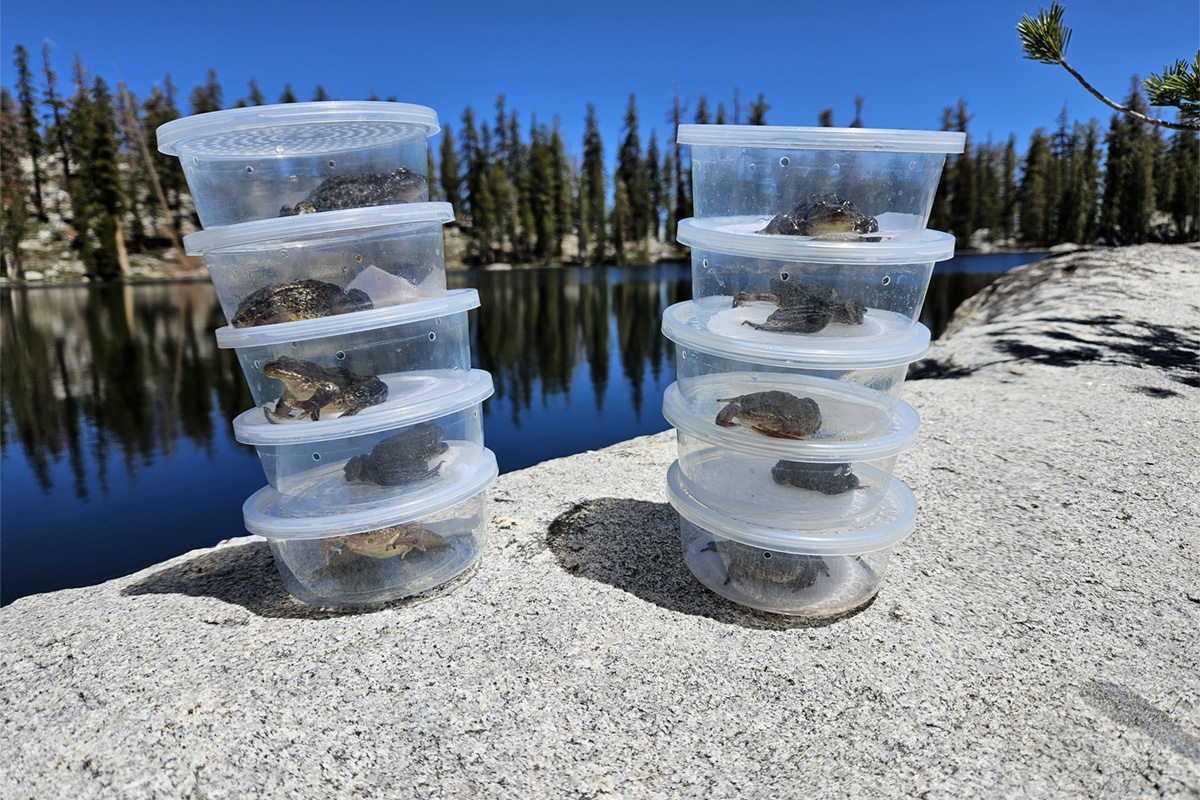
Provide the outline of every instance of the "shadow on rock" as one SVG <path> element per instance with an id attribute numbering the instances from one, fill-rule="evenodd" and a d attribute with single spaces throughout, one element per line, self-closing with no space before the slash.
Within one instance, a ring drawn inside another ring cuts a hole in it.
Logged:
<path id="1" fill-rule="evenodd" d="M 128 596 L 155 594 L 179 594 L 195 597 L 209 597 L 228 603 L 238 605 L 259 616 L 270 618 L 306 619 L 318 620 L 366 613 L 423 602 L 433 596 L 451 590 L 472 574 L 472 570 L 442 586 L 423 594 L 387 603 L 350 608 L 335 608 L 312 606 L 297 600 L 287 593 L 275 567 L 272 555 L 265 541 L 215 549 L 161 570 L 124 589 L 121 594 Z"/>
<path id="2" fill-rule="evenodd" d="M 1138 694 L 1124 687 L 1106 681 L 1094 680 L 1081 688 L 1081 695 L 1121 726 L 1135 729 L 1159 743 L 1170 747 L 1184 757 L 1200 763 L 1200 741 L 1185 731 L 1171 715 L 1152 705 Z"/>
<path id="3" fill-rule="evenodd" d="M 1027 340 L 999 338 L 996 344 L 1000 351 L 1020 359 L 1053 366 L 1069 367 L 1084 363 L 1112 364 L 1151 368 L 1164 372 L 1169 379 L 1189 386 L 1200 387 L 1200 339 L 1192 337 L 1175 328 L 1113 315 L 1103 315 L 1087 318 L 1050 317 L 1038 320 L 1048 326 L 1040 335 L 1064 345 L 1059 347 L 1034 344 Z"/>
<path id="4" fill-rule="evenodd" d="M 762 613 L 737 605 L 708 590 L 693 577 L 684 562 L 681 550 L 677 514 L 668 504 L 612 498 L 602 498 L 578 504 L 555 520 L 548 529 L 548 546 L 563 569 L 572 574 L 611 585 L 666 609 L 748 628 L 771 630 L 822 627 L 862 612 L 869 604 L 848 615 L 830 620 L 815 620 Z"/>

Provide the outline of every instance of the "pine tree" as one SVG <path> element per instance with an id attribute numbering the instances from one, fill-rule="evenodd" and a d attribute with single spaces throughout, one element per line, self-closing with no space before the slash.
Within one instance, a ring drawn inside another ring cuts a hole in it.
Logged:
<path id="1" fill-rule="evenodd" d="M 189 98 L 192 114 L 208 113 L 223 109 L 223 93 L 215 71 L 209 68 L 205 85 L 195 87 Z"/>
<path id="2" fill-rule="evenodd" d="M 313 102 L 321 102 L 328 101 L 330 98 L 327 92 L 321 84 L 317 84 L 314 90 L 312 98 Z"/>
<path id="3" fill-rule="evenodd" d="M 67 104 L 57 92 L 58 78 L 50 63 L 50 42 L 43 42 L 44 73 L 46 84 L 45 104 L 50 108 L 53 119 L 52 127 L 50 133 L 57 146 L 63 178 L 63 187 L 69 196 L 73 196 L 73 179 L 69 140 L 69 131 L 66 122 Z M 61 215 L 61 206 L 58 211 Z"/>
<path id="4" fill-rule="evenodd" d="M 558 222 L 555 216 L 555 157 L 550 143 L 551 135 L 544 125 L 539 127 L 535 122 L 531 122 L 529 155 L 530 159 L 529 201 L 535 236 L 533 252 L 539 261 L 546 262 L 559 254 L 558 233 Z"/>
<path id="5" fill-rule="evenodd" d="M 821 127 L 834 127 L 834 122 L 833 109 L 826 109 L 820 112 L 818 116 L 818 125 Z"/>
<path id="6" fill-rule="evenodd" d="M 293 91 L 290 83 L 285 83 L 284 89 L 280 96 L 279 101 L 280 104 L 297 103 L 297 98 Z"/>
<path id="7" fill-rule="evenodd" d="M 1100 137 L 1099 123 L 1093 118 L 1082 130 L 1082 145 L 1076 145 L 1077 158 L 1079 162 L 1079 181 L 1081 229 L 1079 243 L 1088 243 L 1094 240 L 1098 230 L 1100 210 L 1101 153 L 1099 145 Z"/>
<path id="8" fill-rule="evenodd" d="M 247 106 L 261 106 L 265 104 L 266 100 L 265 96 L 259 87 L 257 82 L 256 77 L 252 76 L 248 82 L 249 94 L 246 100 Z"/>
<path id="9" fill-rule="evenodd" d="M 614 179 L 623 183 L 629 208 L 629 220 L 623 231 L 627 241 L 642 241 L 647 237 L 651 228 L 651 198 L 647 167 L 642 155 L 638 127 L 638 116 L 635 96 L 631 93 L 624 121 L 625 137 L 618 151 L 617 167 Z"/>
<path id="10" fill-rule="evenodd" d="M 552 130 L 550 146 L 553 157 L 554 170 L 552 181 L 553 213 L 556 222 L 555 233 L 556 246 L 553 252 L 554 258 L 561 258 L 563 242 L 567 235 L 577 227 L 578 221 L 575 213 L 574 194 L 575 177 L 572 164 L 566 153 L 566 147 L 560 132 L 559 121 L 556 117 Z"/>
<path id="11" fill-rule="evenodd" d="M 506 173 L 514 195 L 514 232 L 509 236 L 513 243 L 514 258 L 518 263 L 528 262 L 533 246 L 533 239 L 536 226 L 532 209 L 529 147 L 521 140 L 519 119 L 516 111 L 511 111 L 508 128 L 509 156 Z M 531 117 L 531 125 L 536 125 L 536 120 Z"/>
<path id="12" fill-rule="evenodd" d="M 711 124 L 711 117 L 709 112 L 707 99 L 705 95 L 701 94 L 697 103 L 697 109 L 694 118 L 694 124 Z"/>
<path id="13" fill-rule="evenodd" d="M 581 252 L 588 242 L 592 245 L 589 262 L 593 264 L 604 263 L 607 241 L 606 190 L 603 157 L 603 147 L 593 104 L 587 104 L 580 182 L 580 200 L 582 227 L 580 242 Z"/>
<path id="14" fill-rule="evenodd" d="M 631 238 L 632 213 L 625 183 L 621 177 L 615 177 L 614 200 L 611 225 L 612 239 L 615 251 L 615 260 L 618 265 L 626 265 L 625 242 Z"/>
<path id="15" fill-rule="evenodd" d="M 665 197 L 663 191 L 661 157 L 658 146 L 656 132 L 652 129 L 645 157 L 646 176 L 650 197 L 650 232 L 654 239 L 661 241 L 662 237 L 661 229 L 662 219 L 662 214 L 665 204 Z"/>
<path id="16" fill-rule="evenodd" d="M 723 102 L 718 102 L 717 110 L 715 115 L 714 124 L 722 125 L 726 124 L 726 110 Z"/>
<path id="17" fill-rule="evenodd" d="M 691 217 L 693 212 L 690 168 L 685 173 L 682 155 L 682 147 L 676 139 L 676 134 L 686 111 L 686 106 L 681 99 L 676 81 L 674 89 L 672 110 L 669 117 L 673 131 L 672 140 L 674 144 L 674 155 L 673 172 L 675 184 L 674 189 L 674 217 L 676 221 Z"/>
<path id="18" fill-rule="evenodd" d="M 1154 159 L 1155 139 L 1148 130 L 1146 123 L 1135 117 L 1116 113 L 1112 118 L 1107 139 L 1108 148 L 1101 216 L 1106 228 L 1116 231 L 1125 243 L 1145 243 L 1149 234 L 1150 220 L 1155 208 Z M 1140 92 L 1138 80 L 1135 75 L 1125 106 L 1143 116 L 1148 109 Z"/>
<path id="19" fill-rule="evenodd" d="M 456 218 L 460 218 L 463 212 L 462 186 L 463 182 L 452 129 L 449 125 L 444 125 L 440 151 L 440 183 L 447 202 L 451 204 Z"/>
<path id="20" fill-rule="evenodd" d="M 952 188 L 950 214 L 950 230 L 956 237 L 957 244 L 961 247 L 967 245 L 976 227 L 977 199 L 970 138 L 968 134 L 963 153 L 957 155 L 953 172 L 954 182 Z M 970 116 L 967 112 L 965 100 L 959 99 L 954 117 L 953 130 L 966 134 Z"/>
<path id="21" fill-rule="evenodd" d="M 977 199 L 976 216 L 976 230 L 985 229 L 993 240 L 998 236 L 1001 223 L 1001 195 L 1000 191 L 1001 179 L 999 164 L 1001 156 L 999 150 L 990 139 L 987 143 L 978 145 L 975 150 L 972 169 L 974 174 Z"/>
<path id="22" fill-rule="evenodd" d="M 1197 241 L 1200 237 L 1200 140 L 1194 131 L 1178 131 L 1171 138 L 1168 151 L 1169 169 L 1174 178 L 1170 194 L 1165 200 L 1165 210 L 1171 216 L 1176 241 Z"/>
<path id="23" fill-rule="evenodd" d="M 933 201 L 927 227 L 940 231 L 951 231 L 953 224 L 951 208 L 951 200 L 957 183 L 955 176 L 957 161 L 947 157 Z M 950 131 L 954 129 L 954 110 L 949 107 L 943 107 L 941 126 L 941 131 Z"/>
<path id="24" fill-rule="evenodd" d="M 749 106 L 749 115 L 748 124 L 755 125 L 767 125 L 766 113 L 773 107 L 765 102 L 764 94 L 760 93 L 756 101 Z"/>
<path id="25" fill-rule="evenodd" d="M 15 48 L 14 65 L 17 69 L 17 96 L 20 106 L 20 134 L 24 140 L 26 155 L 31 159 L 32 198 L 37 218 L 44 223 L 47 219 L 42 199 L 42 171 L 39 161 L 44 149 L 39 129 L 39 120 L 32 76 L 29 66 L 29 54 L 23 45 L 18 44 Z"/>
<path id="26" fill-rule="evenodd" d="M 184 174 L 178 158 L 161 153 L 157 145 L 157 132 L 159 127 L 181 116 L 175 100 L 177 91 L 168 72 L 164 77 L 163 88 L 156 85 L 152 88 L 150 95 L 143 104 L 143 123 L 146 133 L 146 139 L 153 171 L 157 177 L 164 196 L 163 200 L 167 207 L 167 223 L 170 227 L 170 238 L 174 241 L 180 240 L 182 220 L 182 198 L 188 191 Z M 157 214 L 152 207 L 151 212 L 157 220 Z"/>
<path id="27" fill-rule="evenodd" d="M 68 119 L 73 135 L 73 149 L 78 158 L 74 204 L 74 225 L 77 232 L 81 256 L 88 274 L 103 280 L 110 280 L 119 276 L 122 270 L 123 243 L 120 216 L 122 212 L 122 198 L 117 133 L 107 84 L 97 75 L 89 92 L 84 86 L 84 75 L 81 64 L 77 63 L 77 94 Z"/>
<path id="28" fill-rule="evenodd" d="M 1049 140 L 1043 129 L 1039 128 L 1032 134 L 1026 155 L 1019 193 L 1020 238 L 1027 245 L 1041 247 L 1048 246 L 1051 211 L 1048 192 L 1052 163 Z"/>
<path id="29" fill-rule="evenodd" d="M 20 278 L 22 270 L 22 254 L 19 246 L 26 233 L 28 225 L 27 201 L 29 196 L 21 161 L 24 154 L 24 138 L 20 134 L 20 111 L 7 87 L 0 87 L 0 253 L 4 276 L 10 279 Z"/>
<path id="30" fill-rule="evenodd" d="M 676 235 L 677 222 L 676 207 L 672 201 L 672 195 L 675 186 L 674 169 L 675 161 L 672 151 L 664 151 L 661 172 L 661 193 L 665 217 L 663 228 L 665 241 L 673 241 Z"/>
<path id="31" fill-rule="evenodd" d="M 1016 136 L 1011 133 L 1004 150 L 1002 171 L 1001 190 L 1002 203 L 1001 208 L 1001 224 L 1000 229 L 1003 240 L 1006 244 L 1010 244 L 1014 239 L 1016 232 L 1016 218 L 1018 199 L 1018 185 L 1016 176 L 1018 160 L 1016 148 Z"/>

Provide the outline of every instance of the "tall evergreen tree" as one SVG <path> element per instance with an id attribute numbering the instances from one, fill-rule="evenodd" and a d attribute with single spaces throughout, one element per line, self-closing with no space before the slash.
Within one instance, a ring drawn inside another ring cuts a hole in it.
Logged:
<path id="1" fill-rule="evenodd" d="M 625 247 L 625 242 L 633 238 L 631 234 L 632 216 L 627 189 L 625 183 L 621 177 L 614 177 L 614 204 L 612 212 L 611 231 L 615 254 L 615 260 L 618 265 L 623 265 L 627 263 Z"/>
<path id="2" fill-rule="evenodd" d="M 555 118 L 550 141 L 550 148 L 553 156 L 554 170 L 552 180 L 553 214 L 556 222 L 555 235 L 556 246 L 553 252 L 555 259 L 562 256 L 562 244 L 568 233 L 576 229 L 577 219 L 574 213 L 574 176 L 572 164 L 566 153 L 566 147 L 561 135 L 559 121 Z"/>
<path id="3" fill-rule="evenodd" d="M 558 223 L 555 214 L 554 192 L 555 188 L 555 159 L 550 140 L 552 135 L 545 126 L 539 126 L 531 121 L 529 156 L 530 165 L 529 188 L 529 201 L 535 236 L 533 251 L 539 261 L 546 262 L 557 255 L 559 246 L 557 237 Z"/>
<path id="4" fill-rule="evenodd" d="M 20 110 L 7 87 L 0 87 L 0 254 L 4 276 L 10 279 L 20 278 L 22 269 L 22 256 L 20 244 L 26 233 L 28 225 L 28 188 L 21 162 L 24 153 L 24 139 L 20 134 Z"/>
<path id="5" fill-rule="evenodd" d="M 1150 232 L 1150 221 L 1155 209 L 1154 157 L 1157 137 L 1151 134 L 1146 123 L 1139 118 L 1116 113 L 1112 118 L 1107 139 L 1108 150 L 1101 216 L 1106 226 L 1119 232 L 1121 240 L 1131 243 L 1146 242 Z M 1138 79 L 1135 75 L 1125 106 L 1141 115 L 1146 115 L 1148 108 L 1141 94 Z"/>
<path id="6" fill-rule="evenodd" d="M 451 127 L 447 124 L 443 128 L 443 132 L 440 150 L 440 183 L 447 202 L 451 204 L 456 218 L 462 217 L 463 209 L 462 187 L 463 181 L 460 169 L 460 164 L 455 147 L 455 141 Z"/>
<path id="7" fill-rule="evenodd" d="M 1013 242 L 1016 234 L 1016 219 L 1019 189 L 1016 176 L 1018 161 L 1015 135 L 1010 134 L 1009 138 L 1004 149 L 1002 170 L 1001 191 L 1002 202 L 1001 209 L 1001 224 L 1000 229 L 1003 240 L 1006 244 Z"/>
<path id="8" fill-rule="evenodd" d="M 119 276 L 122 267 L 123 245 L 120 216 L 122 212 L 122 198 L 117 134 L 109 90 L 102 77 L 97 76 L 89 93 L 85 88 L 77 94 L 68 120 L 72 129 L 74 151 L 78 158 L 74 204 L 74 223 L 78 235 L 80 254 L 88 274 L 103 280 L 110 280 Z M 80 85 L 83 79 L 82 64 L 77 69 Z"/>
<path id="9" fill-rule="evenodd" d="M 73 196 L 73 179 L 69 140 L 69 131 L 66 122 L 68 107 L 66 102 L 57 91 L 58 78 L 50 63 L 50 43 L 45 41 L 42 49 L 46 84 L 45 103 L 50 110 L 53 121 L 50 133 L 57 147 L 63 178 L 63 187 L 69 196 Z"/>
<path id="10" fill-rule="evenodd" d="M 587 109 L 580 180 L 580 199 L 582 227 L 580 242 L 581 249 L 591 244 L 589 263 L 593 264 L 604 263 L 607 243 L 606 186 L 603 158 L 603 147 L 593 104 L 588 103 Z"/>
<path id="11" fill-rule="evenodd" d="M 671 241 L 675 237 L 678 219 L 675 205 L 672 201 L 672 194 L 676 184 L 674 173 L 675 161 L 672 151 L 664 151 L 661 172 L 661 191 L 665 217 L 663 230 L 665 241 Z"/>
<path id="12" fill-rule="evenodd" d="M 702 94 L 698 97 L 696 112 L 694 118 L 694 124 L 710 124 L 712 122 L 708 106 L 708 102 L 706 96 Z"/>
<path id="13" fill-rule="evenodd" d="M 164 77 L 163 86 L 153 85 L 150 95 L 143 104 L 143 121 L 152 169 L 163 192 L 163 201 L 167 207 L 167 217 L 164 221 L 169 225 L 171 240 L 179 240 L 182 231 L 183 207 L 182 198 L 188 191 L 184 174 L 178 158 L 161 153 L 157 145 L 157 132 L 159 127 L 182 116 L 175 101 L 177 91 L 168 72 Z M 157 219 L 157 212 L 152 209 L 152 213 Z"/>
<path id="14" fill-rule="evenodd" d="M 192 114 L 207 113 L 223 109 L 223 92 L 214 69 L 208 69 L 206 83 L 202 86 L 198 86 L 194 88 L 189 98 Z"/>
<path id="15" fill-rule="evenodd" d="M 292 88 L 290 83 L 286 83 L 279 99 L 279 104 L 297 103 L 297 98 Z"/>
<path id="16" fill-rule="evenodd" d="M 509 116 L 508 137 L 509 145 L 508 176 L 515 198 L 514 223 L 514 234 L 509 234 L 513 243 L 514 259 L 518 262 L 529 261 L 533 246 L 536 224 L 534 220 L 530 171 L 530 148 L 521 139 L 518 115 L 516 111 L 512 111 Z M 531 125 L 536 127 L 536 120 L 531 116 Z"/>
<path id="17" fill-rule="evenodd" d="M 629 215 L 628 224 L 621 230 L 627 241 L 642 241 L 648 236 L 651 226 L 651 198 L 647 167 L 641 150 L 635 94 L 631 94 L 624 119 L 624 138 L 618 152 L 617 165 L 614 180 L 620 180 L 624 186 Z"/>
<path id="18" fill-rule="evenodd" d="M 657 241 L 662 239 L 661 227 L 662 221 L 662 215 L 666 200 L 663 191 L 661 156 L 658 146 L 656 132 L 652 129 L 645 156 L 646 176 L 650 197 L 650 233 Z"/>
<path id="19" fill-rule="evenodd" d="M 955 235 L 958 246 L 966 246 L 976 227 L 977 199 L 970 138 L 968 134 L 963 153 L 956 156 L 953 174 L 954 180 L 951 191 L 950 230 Z M 953 129 L 966 135 L 970 116 L 967 112 L 965 100 L 959 99 L 954 117 Z"/>
<path id="20" fill-rule="evenodd" d="M 818 125 L 821 127 L 834 127 L 834 120 L 833 109 L 825 109 L 820 112 L 818 116 Z"/>
<path id="21" fill-rule="evenodd" d="M 256 77 L 252 76 L 248 82 L 249 94 L 246 100 L 246 105 L 251 106 L 261 106 L 266 103 L 266 99 L 257 82 Z"/>
<path id="22" fill-rule="evenodd" d="M 766 114 L 772 107 L 771 105 L 766 103 L 764 94 L 760 93 L 756 101 L 750 104 L 749 109 L 749 113 L 748 124 L 755 125 L 767 125 Z"/>
<path id="23" fill-rule="evenodd" d="M 1052 214 L 1049 191 L 1050 175 L 1053 169 L 1050 141 L 1041 127 L 1033 132 L 1026 155 L 1019 193 L 1020 239 L 1027 245 L 1041 247 L 1048 246 Z"/>
<path id="24" fill-rule="evenodd" d="M 674 217 L 676 221 L 691 217 L 693 212 L 692 197 L 691 173 L 689 168 L 685 173 L 682 155 L 682 147 L 673 134 L 672 138 L 674 161 L 673 166 L 674 184 Z M 683 116 L 686 111 L 686 105 L 681 99 L 676 81 L 674 88 L 672 109 L 669 116 L 672 131 L 677 133 L 679 125 L 683 123 Z"/>
<path id="25" fill-rule="evenodd" d="M 29 65 L 29 54 L 23 45 L 18 44 L 15 48 L 14 65 L 17 69 L 17 97 L 20 109 L 20 134 L 24 141 L 26 155 L 31 159 L 32 192 L 31 196 L 37 218 L 43 222 L 48 219 L 43 206 L 42 187 L 42 169 L 39 162 L 44 148 L 39 129 L 39 119 L 32 75 Z"/>
<path id="26" fill-rule="evenodd" d="M 1089 243 L 1094 240 L 1099 227 L 1101 166 L 1100 135 L 1099 122 L 1093 119 L 1085 126 L 1076 125 L 1076 140 L 1083 143 L 1076 145 L 1077 159 L 1079 163 L 1078 190 L 1080 197 L 1080 214 L 1081 220 L 1080 243 Z"/>
<path id="27" fill-rule="evenodd" d="M 990 140 L 986 143 L 978 145 L 975 150 L 972 169 L 974 176 L 977 201 L 976 206 L 976 230 L 986 229 L 993 240 L 998 237 L 1001 223 L 1001 178 L 999 166 L 1001 155 L 998 148 Z"/>
<path id="28" fill-rule="evenodd" d="M 942 231 L 951 231 L 953 226 L 951 206 L 951 200 L 956 184 L 955 174 L 958 160 L 947 157 L 933 201 L 928 224 L 931 229 Z M 941 130 L 946 131 L 954 130 L 954 109 L 945 106 L 942 113 Z"/>
<path id="29" fill-rule="evenodd" d="M 723 102 L 718 102 L 717 110 L 715 115 L 714 124 L 722 125 L 727 123 L 727 119 L 726 110 Z"/>
<path id="30" fill-rule="evenodd" d="M 322 102 L 330 100 L 330 98 L 327 92 L 322 85 L 318 83 L 315 88 L 313 93 L 312 100 L 315 102 Z"/>
<path id="31" fill-rule="evenodd" d="M 1200 241 L 1200 142 L 1195 131 L 1178 131 L 1171 138 L 1168 153 L 1169 169 L 1173 177 L 1170 194 L 1165 200 L 1165 211 L 1171 216 L 1175 237 L 1178 241 Z"/>

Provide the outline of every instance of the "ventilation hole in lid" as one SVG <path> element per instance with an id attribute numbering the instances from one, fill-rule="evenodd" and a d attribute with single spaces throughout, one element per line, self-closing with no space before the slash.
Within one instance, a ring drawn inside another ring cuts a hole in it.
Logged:
<path id="1" fill-rule="evenodd" d="M 338 360 L 345 360 L 346 356 L 345 352 L 338 350 L 334 357 Z"/>
<path id="2" fill-rule="evenodd" d="M 788 272 L 785 271 L 780 273 L 780 279 L 784 281 L 787 281 L 790 277 Z"/>
<path id="3" fill-rule="evenodd" d="M 360 254 L 356 254 L 355 257 L 355 262 L 357 263 L 361 263 L 364 257 Z"/>
<path id="4" fill-rule="evenodd" d="M 764 551 L 762 555 L 762 556 L 764 560 L 768 560 L 772 558 L 772 554 L 769 552 Z"/>
<path id="5" fill-rule="evenodd" d="M 748 171 L 752 173 L 756 171 L 756 165 L 752 163 L 748 165 Z"/>
<path id="6" fill-rule="evenodd" d="M 780 158 L 779 162 L 781 166 L 786 167 L 789 165 L 790 161 L 786 155 Z"/>
<path id="7" fill-rule="evenodd" d="M 705 269 L 706 268 L 710 265 L 708 259 L 703 259 L 702 261 L 702 265 Z"/>
<path id="8" fill-rule="evenodd" d="M 320 453 L 313 453 L 312 456 L 312 460 L 316 462 L 318 462 L 322 459 Z"/>
<path id="9" fill-rule="evenodd" d="M 430 341 L 434 341 L 436 338 L 436 333 L 432 331 L 430 331 L 428 337 Z"/>
<path id="10" fill-rule="evenodd" d="M 890 276 L 889 276 L 884 275 L 882 279 L 882 283 L 885 287 L 886 286 L 890 284 L 891 280 Z"/>
<path id="11" fill-rule="evenodd" d="M 253 166 L 246 166 L 244 171 L 248 174 L 253 174 L 254 170 Z"/>

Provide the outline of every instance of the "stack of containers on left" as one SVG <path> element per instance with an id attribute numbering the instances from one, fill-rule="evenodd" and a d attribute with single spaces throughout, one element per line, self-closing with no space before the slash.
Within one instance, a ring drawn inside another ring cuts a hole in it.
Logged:
<path id="1" fill-rule="evenodd" d="M 484 492 L 498 474 L 495 457 L 483 444 L 481 404 L 494 391 L 490 374 L 470 368 L 468 311 L 480 305 L 474 289 L 447 291 L 442 226 L 454 219 L 450 204 L 428 202 L 428 138 L 439 131 L 437 115 L 427 107 L 387 102 L 319 102 L 234 109 L 176 120 L 157 129 L 159 150 L 179 157 L 203 228 L 183 240 L 189 254 L 204 256 L 229 325 L 216 331 L 218 346 L 235 349 L 255 404 L 232 422 L 237 440 L 256 447 L 269 484 L 243 504 L 246 528 L 267 538 L 286 589 L 301 601 L 328 606 L 366 605 L 401 598 L 442 584 L 474 565 L 485 546 Z"/>

